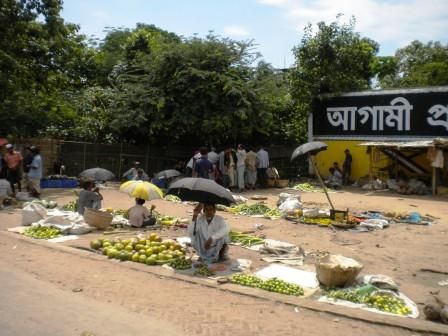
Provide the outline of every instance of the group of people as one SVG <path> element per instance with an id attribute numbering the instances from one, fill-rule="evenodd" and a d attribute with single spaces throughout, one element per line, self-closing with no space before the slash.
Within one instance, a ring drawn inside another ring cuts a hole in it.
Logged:
<path id="1" fill-rule="evenodd" d="M 187 162 L 185 175 L 189 177 L 198 177 L 212 179 L 227 188 L 240 191 L 255 189 L 258 184 L 261 187 L 267 187 L 267 170 L 269 167 L 269 155 L 262 145 L 256 153 L 252 148 L 239 144 L 236 149 L 228 146 L 218 153 L 213 146 L 208 152 L 208 148 L 204 147 L 194 153 L 194 156 Z"/>
<path id="2" fill-rule="evenodd" d="M 342 187 L 342 185 L 349 185 L 350 183 L 351 168 L 353 159 L 350 151 L 347 149 L 344 151 L 345 157 L 341 171 L 338 162 L 334 162 L 332 167 L 329 168 L 330 175 L 329 176 L 325 183 L 327 187 L 334 188 L 332 189 L 337 189 Z"/>
<path id="3" fill-rule="evenodd" d="M 40 149 L 36 146 L 26 146 L 24 155 L 15 149 L 14 145 L 10 144 L 6 144 L 0 154 L 0 180 L 2 180 L 1 184 L 4 185 L 6 180 L 11 189 L 6 191 L 6 195 L 1 196 L 15 196 L 16 190 L 20 192 L 22 191 L 22 185 L 24 185 L 27 191 L 34 197 L 39 198 L 41 192 L 40 185 L 40 181 L 42 177 L 42 158 L 40 154 Z"/>

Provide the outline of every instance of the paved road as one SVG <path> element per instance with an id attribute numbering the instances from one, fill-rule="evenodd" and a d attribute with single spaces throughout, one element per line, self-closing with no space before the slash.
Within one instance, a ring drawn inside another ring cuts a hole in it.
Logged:
<path id="1" fill-rule="evenodd" d="M 0 336 L 20 336 L 25 335 L 29 336 L 72 335 L 93 335 L 97 336 L 112 335 L 186 335 L 177 330 L 168 323 L 140 314 L 130 312 L 119 306 L 103 303 L 87 298 L 79 293 L 60 290 L 52 284 L 38 280 L 31 275 L 16 269 L 7 270 L 6 264 L 0 262 Z"/>

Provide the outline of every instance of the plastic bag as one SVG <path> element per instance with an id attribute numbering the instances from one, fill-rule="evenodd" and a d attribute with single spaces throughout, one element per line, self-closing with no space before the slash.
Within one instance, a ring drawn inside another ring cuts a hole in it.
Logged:
<path id="1" fill-rule="evenodd" d="M 297 209 L 302 209 L 302 203 L 300 203 L 296 198 L 292 199 L 293 198 L 289 199 L 288 199 L 282 203 L 279 207 L 279 210 L 283 213 L 281 214 L 286 214 L 291 212 Z"/>
<path id="2" fill-rule="evenodd" d="M 280 193 L 279 196 L 277 203 L 277 206 L 281 205 L 284 202 L 289 199 L 297 199 L 300 203 L 301 201 L 301 196 L 297 194 L 284 193 Z"/>
<path id="3" fill-rule="evenodd" d="M 28 226 L 43 219 L 47 216 L 47 212 L 46 210 L 42 205 L 34 203 L 30 203 L 25 206 L 22 210 L 22 226 Z"/>

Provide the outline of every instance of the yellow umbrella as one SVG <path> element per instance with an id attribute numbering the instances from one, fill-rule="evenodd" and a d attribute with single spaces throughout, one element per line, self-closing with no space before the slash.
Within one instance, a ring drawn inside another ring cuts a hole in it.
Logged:
<path id="1" fill-rule="evenodd" d="M 147 200 L 159 199 L 163 198 L 163 192 L 155 185 L 151 183 L 144 181 L 127 181 L 120 186 L 120 191 L 126 193 L 132 197 Z"/>

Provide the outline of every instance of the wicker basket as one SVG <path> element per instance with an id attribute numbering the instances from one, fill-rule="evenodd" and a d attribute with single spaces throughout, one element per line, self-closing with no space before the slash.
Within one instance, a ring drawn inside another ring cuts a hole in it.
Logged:
<path id="1" fill-rule="evenodd" d="M 347 258 L 343 256 L 339 255 L 329 255 L 316 262 L 316 268 L 317 278 L 320 283 L 328 287 L 340 287 L 352 284 L 363 267 L 363 265 L 353 259 Z"/>
<path id="2" fill-rule="evenodd" d="M 267 187 L 275 187 L 276 181 L 275 179 L 268 179 L 267 182 Z"/>
<path id="3" fill-rule="evenodd" d="M 277 179 L 275 182 L 275 186 L 279 188 L 283 188 L 288 187 L 289 183 L 289 180 L 285 179 Z"/>
<path id="4" fill-rule="evenodd" d="M 111 224 L 113 217 L 110 213 L 97 210 L 89 208 L 85 208 L 84 216 L 85 222 L 91 226 L 95 227 L 98 229 L 105 229 Z"/>

